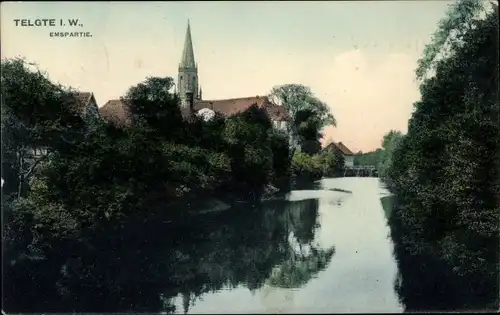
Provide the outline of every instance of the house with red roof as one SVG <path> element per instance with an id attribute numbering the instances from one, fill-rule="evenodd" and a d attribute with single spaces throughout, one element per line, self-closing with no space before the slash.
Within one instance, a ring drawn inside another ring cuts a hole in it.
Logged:
<path id="1" fill-rule="evenodd" d="M 341 152 L 343 156 L 345 161 L 344 167 L 353 167 L 354 165 L 354 158 L 355 154 L 341 142 L 333 142 L 333 141 L 322 150 L 328 151 L 332 151 L 332 152 L 336 151 Z"/>

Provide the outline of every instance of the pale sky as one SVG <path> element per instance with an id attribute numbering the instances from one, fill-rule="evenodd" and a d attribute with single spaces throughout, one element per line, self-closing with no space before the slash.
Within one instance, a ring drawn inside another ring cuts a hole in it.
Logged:
<path id="1" fill-rule="evenodd" d="M 265 95 L 276 85 L 295 83 L 308 85 L 318 97 L 329 105 L 338 122 L 337 128 L 326 128 L 325 135 L 346 144 L 352 151 L 368 151 L 379 147 L 383 134 L 392 128 L 406 132 L 407 122 L 411 115 L 413 102 L 420 97 L 414 74 L 415 64 L 451 1 L 421 1 L 239 2 L 1 2 L 1 57 L 22 56 L 47 71 L 52 80 L 85 91 L 93 92 L 99 105 L 123 95 L 129 87 L 142 81 L 148 76 L 170 76 L 176 78 L 188 19 L 190 20 L 195 57 L 199 70 L 199 81 L 202 86 L 204 99 L 216 99 Z M 15 26 L 14 19 L 37 19 L 78 19 L 83 27 L 27 27 Z M 50 31 L 77 31 L 92 33 L 92 38 L 50 38 Z"/>

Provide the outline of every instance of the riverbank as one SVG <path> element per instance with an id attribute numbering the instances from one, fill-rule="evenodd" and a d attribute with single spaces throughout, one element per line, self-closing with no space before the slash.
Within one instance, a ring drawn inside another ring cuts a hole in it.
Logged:
<path id="1" fill-rule="evenodd" d="M 473 262 L 475 253 L 466 250 L 458 243 L 449 243 L 449 248 L 443 248 L 439 242 L 429 242 L 412 226 L 408 222 L 402 211 L 416 211 L 398 201 L 398 197 L 393 195 L 384 198 L 382 203 L 391 227 L 391 237 L 395 244 L 394 252 L 397 259 L 401 275 L 398 280 L 396 288 L 400 295 L 404 297 L 403 301 L 406 306 L 405 310 L 411 312 L 418 312 L 424 309 L 430 311 L 442 311 L 493 312 L 499 310 L 499 277 L 498 258 L 488 261 L 479 257 Z M 460 264 L 448 258 L 462 254 L 465 260 Z M 417 264 L 420 268 L 414 268 Z"/>
<path id="2" fill-rule="evenodd" d="M 273 310 L 284 312 L 324 312 L 333 309 L 366 312 L 373 310 L 396 312 L 400 310 L 392 285 L 395 264 L 391 254 L 391 244 L 386 238 L 388 231 L 378 198 L 378 185 L 376 179 L 358 178 L 346 179 L 338 178 L 298 184 L 302 189 L 293 188 L 284 198 L 258 203 L 242 203 L 230 209 L 194 215 L 187 214 L 173 219 L 169 214 L 182 212 L 164 209 L 163 216 L 151 217 L 145 222 L 138 217 L 124 228 L 109 226 L 106 233 L 94 234 L 87 246 L 69 248 L 58 252 L 58 259 L 50 261 L 23 261 L 5 268 L 4 284 L 18 284 L 14 287 L 5 286 L 7 310 L 14 312 L 47 311 L 72 312 L 147 312 L 175 311 L 180 314 L 185 308 L 190 312 L 265 312 Z M 373 303 L 366 304 L 367 295 Z"/>
<path id="3" fill-rule="evenodd" d="M 428 261 L 431 256 L 435 262 L 422 266 L 416 273 L 423 277 L 424 285 L 416 287 L 407 282 L 403 289 L 419 293 L 427 289 L 439 296 L 432 304 L 438 309 L 450 311 L 488 309 L 498 311 L 500 235 L 500 208 L 498 196 L 500 189 L 500 132 L 498 94 L 498 4 L 486 5 L 479 1 L 459 1 L 448 10 L 419 62 L 416 72 L 420 84 L 421 97 L 414 105 L 414 110 L 408 124 L 407 134 L 401 137 L 384 137 L 384 142 L 389 144 L 384 165 L 384 175 L 390 189 L 398 198 L 391 215 L 398 222 L 404 251 L 414 254 L 414 265 L 420 265 L 422 259 Z M 444 275 L 440 278 L 430 269 L 432 265 Z M 444 300 L 451 296 L 455 301 L 450 304 Z M 451 283 L 451 286 L 440 286 L 438 282 Z M 460 37 L 446 36 L 456 32 L 460 33 Z M 449 297 L 445 291 L 455 291 Z M 436 57 L 446 50 L 442 58 Z"/>
<path id="4" fill-rule="evenodd" d="M 158 210 L 145 217 L 136 216 L 123 226 L 117 226 L 111 222 L 98 233 L 89 233 L 85 242 L 58 250 L 50 260 L 19 259 L 13 264 L 12 253 L 6 252 L 4 256 L 4 288 L 6 304 L 12 312 L 52 311 L 65 312 L 181 312 L 186 309 L 190 312 L 319 312 L 381 312 L 470 310 L 497 305 L 492 293 L 497 292 L 491 277 L 479 285 L 480 277 L 461 276 L 419 242 L 402 222 L 395 200 L 377 178 L 326 178 L 313 182 L 297 182 L 284 197 L 257 203 L 239 203 L 227 209 L 196 209 L 192 202 L 192 212 L 158 206 Z"/>

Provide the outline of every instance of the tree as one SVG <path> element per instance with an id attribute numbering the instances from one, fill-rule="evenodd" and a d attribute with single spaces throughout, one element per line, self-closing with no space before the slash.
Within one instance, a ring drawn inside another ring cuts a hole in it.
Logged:
<path id="1" fill-rule="evenodd" d="M 253 194 L 259 192 L 270 179 L 270 175 L 273 165 L 269 131 L 272 127 L 271 122 L 265 113 L 254 105 L 248 110 L 228 118 L 225 124 L 222 136 L 228 148 L 228 154 L 231 159 L 231 168 L 234 180 L 233 185 L 243 187 L 243 190 L 249 189 Z"/>
<path id="2" fill-rule="evenodd" d="M 276 104 L 284 106 L 291 116 L 293 119 L 299 111 L 303 110 L 310 109 L 311 105 L 309 102 L 313 95 L 309 87 L 304 86 L 299 84 L 287 84 L 279 86 L 273 87 L 269 95 L 271 100 Z"/>
<path id="3" fill-rule="evenodd" d="M 398 138 L 402 137 L 402 133 L 399 131 L 395 130 L 391 130 L 383 136 L 382 144 L 382 148 L 386 150 L 390 147 L 390 144 L 395 140 L 393 139 Z"/>
<path id="4" fill-rule="evenodd" d="M 358 152 L 355 156 L 354 159 L 354 165 L 364 165 L 375 166 L 379 165 L 382 160 L 384 152 L 384 150 L 378 147 L 375 151 L 363 153 Z"/>
<path id="5" fill-rule="evenodd" d="M 123 129 L 102 120 L 96 121 L 90 129 L 73 108 L 74 95 L 72 90 L 63 88 L 51 82 L 44 73 L 28 70 L 29 65 L 22 60 L 2 61 L 2 136 L 4 140 L 2 154 L 2 175 L 7 181 L 2 190 L 2 197 L 17 192 L 17 183 L 25 183 L 25 163 L 18 160 L 29 148 L 48 147 L 47 163 L 42 163 L 27 192 L 13 200 L 2 198 L 7 220 L 4 237 L 11 253 L 24 253 L 36 250 L 44 256 L 57 275 L 70 256 L 78 256 L 83 248 L 103 248 L 103 242 L 118 246 L 117 242 L 111 239 L 102 240 L 95 236 L 113 233 L 123 236 L 132 222 L 141 222 L 160 212 L 163 218 L 176 208 L 170 205 L 181 198 L 192 199 L 221 194 L 236 193 L 237 197 L 259 197 L 265 186 L 278 177 L 289 175 L 289 151 L 287 137 L 273 129 L 267 113 L 256 107 L 228 118 L 216 114 L 208 121 L 197 119 L 185 121 L 181 115 L 176 96 L 170 93 L 172 78 L 150 78 L 130 88 L 122 99 L 134 117 L 134 124 Z"/>
<path id="6" fill-rule="evenodd" d="M 451 5 L 447 15 L 439 22 L 438 27 L 432 37 L 431 43 L 426 46 L 422 57 L 418 62 L 418 66 L 416 70 L 417 79 L 423 79 L 428 72 L 434 68 L 440 54 L 446 57 L 461 47 L 465 34 L 473 28 L 474 24 L 474 19 L 478 17 L 485 9 L 485 3 L 480 0 L 460 0 Z"/>
<path id="7" fill-rule="evenodd" d="M 334 153 L 334 174 L 337 176 L 339 176 L 344 169 L 345 167 L 345 159 L 343 153 L 339 150 L 335 150 Z"/>
<path id="8" fill-rule="evenodd" d="M 420 87 L 422 95 L 409 122 L 408 131 L 391 155 L 387 175 L 389 186 L 398 196 L 401 206 L 394 210 L 393 215 L 399 216 L 408 233 L 407 238 L 416 239 L 436 250 L 457 275 L 466 277 L 473 295 L 497 290 L 492 287 L 498 284 L 498 235 L 500 208 L 497 202 L 499 183 L 499 144 L 498 63 L 498 6 L 482 18 L 472 13 L 479 11 L 477 2 L 463 0 L 453 6 L 436 33 L 443 35 L 436 37 L 428 47 L 416 74 L 420 77 L 428 67 L 424 64 L 430 59 L 427 54 L 442 47 L 444 34 L 457 33 L 447 39 L 453 51 L 439 60 L 434 60 L 435 75 L 424 79 Z"/>
<path id="9" fill-rule="evenodd" d="M 323 174 L 325 176 L 337 176 L 341 175 L 345 167 L 345 160 L 343 154 L 339 150 L 335 150 L 331 151 L 330 150 L 324 151 L 319 154 L 315 156 L 319 164 L 321 165 Z"/>
<path id="10" fill-rule="evenodd" d="M 271 128 L 269 132 L 270 146 L 273 158 L 272 161 L 273 168 L 272 175 L 276 180 L 288 177 L 289 175 L 291 161 L 290 156 L 290 149 L 287 135 L 282 132 L 275 129 Z"/>
<path id="11" fill-rule="evenodd" d="M 330 125 L 336 126 L 336 121 L 327 104 L 318 99 L 311 91 L 310 88 L 299 84 L 287 84 L 273 87 L 270 93 L 270 99 L 276 104 L 284 106 L 292 118 L 292 123 L 294 128 L 300 137 L 307 152 L 311 154 L 318 152 L 320 147 L 319 140 L 321 137 L 321 131 L 325 126 Z"/>
<path id="12" fill-rule="evenodd" d="M 134 116 L 136 123 L 151 128 L 164 139 L 183 138 L 180 134 L 184 129 L 183 121 L 179 105 L 179 100 L 177 96 L 170 91 L 174 85 L 173 77 L 147 77 L 145 81 L 129 88 L 122 100 L 129 106 L 131 111 Z"/>
<path id="13" fill-rule="evenodd" d="M 330 112 L 328 105 L 320 100 L 311 92 L 310 88 L 299 84 L 287 84 L 273 87 L 269 95 L 271 100 L 276 104 L 284 106 L 294 121 L 298 117 L 298 113 L 302 111 L 308 111 L 312 112 L 316 119 L 320 121 L 320 128 L 330 125 L 336 126 L 336 121 L 334 117 Z M 303 118 L 296 122 L 296 125 L 303 121 Z"/>
<path id="14" fill-rule="evenodd" d="M 42 162 L 44 158 L 34 159 L 33 151 L 38 148 L 44 148 L 52 151 L 71 150 L 74 144 L 84 140 L 88 125 L 73 108 L 75 100 L 73 95 L 74 91 L 51 82 L 48 78 L 47 74 L 37 69 L 35 65 L 31 64 L 20 58 L 2 60 L 1 65 L 2 78 L 1 82 L 2 94 L 2 135 L 3 139 L 2 162 L 2 173 L 7 182 L 4 193 L 9 194 L 16 191 L 18 197 L 25 195 L 27 182 L 37 165 Z"/>
<path id="15" fill-rule="evenodd" d="M 387 175 L 387 171 L 391 168 L 393 160 L 393 154 L 400 144 L 403 138 L 403 134 L 400 131 L 392 130 L 384 135 L 382 142 L 382 146 L 383 150 L 380 151 L 377 163 L 372 165 L 377 165 L 380 177 L 385 178 Z"/>

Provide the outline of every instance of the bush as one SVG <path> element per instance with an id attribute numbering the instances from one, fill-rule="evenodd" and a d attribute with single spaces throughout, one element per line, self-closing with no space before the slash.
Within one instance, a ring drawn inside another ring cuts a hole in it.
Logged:
<path id="1" fill-rule="evenodd" d="M 4 200 L 13 201 L 6 204 L 11 208 L 7 230 L 12 240 L 16 240 L 15 231 L 22 231 L 23 241 L 14 241 L 9 244 L 34 244 L 49 252 L 69 242 L 82 240 L 96 233 L 119 227 L 130 219 L 144 217 L 158 210 L 173 209 L 167 205 L 181 197 L 197 198 L 218 192 L 231 193 L 242 196 L 257 195 L 273 180 L 289 174 L 289 150 L 286 136 L 274 131 L 267 115 L 256 107 L 226 119 L 219 116 L 208 122 L 195 118 L 187 122 L 181 118 L 177 97 L 168 92 L 172 78 L 147 78 L 144 82 L 130 88 L 123 99 L 130 107 L 135 122 L 133 126 L 122 129 L 103 121 L 89 125 L 78 114 L 66 111 L 65 90 L 54 84 L 43 73 L 31 71 L 22 60 L 2 61 L 2 89 L 5 93 L 6 106 L 2 108 L 2 135 L 8 135 L 8 150 L 3 150 L 2 168 L 8 171 L 8 181 L 2 192 Z M 50 153 L 39 167 L 35 177 L 23 195 L 18 194 L 16 179 L 23 168 L 16 157 L 22 150 L 39 145 L 50 148 Z"/>

